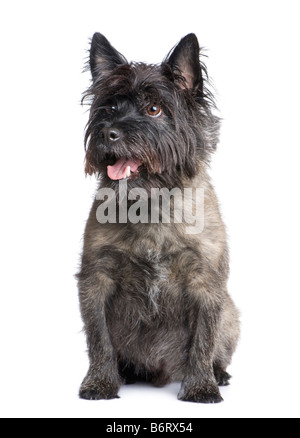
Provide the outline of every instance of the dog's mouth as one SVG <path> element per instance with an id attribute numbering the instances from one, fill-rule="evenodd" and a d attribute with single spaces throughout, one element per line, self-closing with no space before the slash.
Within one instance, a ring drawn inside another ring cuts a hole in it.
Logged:
<path id="1" fill-rule="evenodd" d="M 107 165 L 107 173 L 108 177 L 112 180 L 133 179 L 137 178 L 141 169 L 142 163 L 140 159 L 136 158 L 131 158 L 129 159 L 125 157 L 122 157 L 115 160 L 114 164 Z"/>

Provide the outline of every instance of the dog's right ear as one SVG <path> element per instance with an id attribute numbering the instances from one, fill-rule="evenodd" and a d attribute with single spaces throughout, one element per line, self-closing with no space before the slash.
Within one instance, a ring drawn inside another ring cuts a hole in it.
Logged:
<path id="1" fill-rule="evenodd" d="M 98 78 L 104 77 L 109 75 L 117 66 L 122 65 L 127 63 L 126 59 L 115 49 L 112 46 L 109 42 L 103 35 L 99 33 L 95 33 L 93 37 L 91 42 L 90 55 L 90 68 L 94 82 Z"/>

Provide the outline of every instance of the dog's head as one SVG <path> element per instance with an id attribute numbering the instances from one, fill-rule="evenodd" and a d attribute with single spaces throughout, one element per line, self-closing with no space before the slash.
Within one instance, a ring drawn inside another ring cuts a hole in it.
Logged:
<path id="1" fill-rule="evenodd" d="M 215 148 L 218 140 L 219 120 L 211 113 L 212 97 L 205 87 L 206 69 L 199 59 L 199 44 L 195 35 L 191 34 L 183 38 L 160 65 L 148 65 L 141 63 L 128 63 L 124 57 L 114 49 L 103 35 L 96 33 L 92 40 L 90 52 L 90 67 L 92 75 L 92 85 L 84 96 L 91 98 L 91 109 L 85 137 L 86 155 L 86 173 L 99 175 L 104 186 L 114 187 L 119 180 L 126 178 L 129 187 L 159 188 L 180 186 L 181 178 L 192 178 L 197 174 L 200 161 L 207 161 L 211 153 Z"/>

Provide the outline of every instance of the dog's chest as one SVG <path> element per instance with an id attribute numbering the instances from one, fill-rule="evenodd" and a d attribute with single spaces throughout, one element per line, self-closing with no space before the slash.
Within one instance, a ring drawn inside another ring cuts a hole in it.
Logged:
<path id="1" fill-rule="evenodd" d="M 145 236 L 130 247 L 130 251 L 125 252 L 119 249 L 121 253 L 119 266 L 115 272 L 117 276 L 116 281 L 117 285 L 116 292 L 112 300 L 113 314 L 118 313 L 120 317 L 129 320 L 149 322 L 155 319 L 164 321 L 169 320 L 184 320 L 184 295 L 184 290 L 188 276 L 193 275 L 191 271 L 200 261 L 191 249 L 180 245 L 176 245 L 165 238 L 157 242 L 158 235 L 155 239 Z"/>
<path id="2" fill-rule="evenodd" d="M 186 289 L 187 280 L 192 275 L 195 264 L 200 262 L 198 255 L 184 242 L 180 243 L 172 230 L 157 229 L 155 233 L 148 229 L 143 233 L 138 234 L 135 240 L 130 244 L 125 240 L 116 248 L 106 252 L 117 255 L 118 265 L 113 271 L 116 286 L 115 293 L 111 296 L 107 310 L 107 320 L 111 338 L 116 348 L 120 351 L 139 351 L 142 345 L 150 346 L 154 344 L 159 348 L 166 348 L 161 345 L 162 339 L 169 338 L 168 345 L 174 345 L 180 338 L 180 345 L 185 345 L 187 335 L 185 331 L 188 307 Z M 147 350 L 146 356 L 150 355 L 150 351 Z"/>
<path id="3" fill-rule="evenodd" d="M 144 248 L 144 250 L 137 253 L 132 253 L 128 256 L 123 270 L 120 271 L 120 292 L 119 296 L 124 302 L 124 306 L 128 311 L 131 306 L 134 313 L 138 312 L 146 318 L 154 314 L 165 313 L 165 308 L 175 297 L 175 291 L 170 293 L 170 285 L 173 283 L 172 278 L 173 267 L 172 269 L 172 257 L 164 255 L 159 252 L 154 251 L 148 248 Z"/>

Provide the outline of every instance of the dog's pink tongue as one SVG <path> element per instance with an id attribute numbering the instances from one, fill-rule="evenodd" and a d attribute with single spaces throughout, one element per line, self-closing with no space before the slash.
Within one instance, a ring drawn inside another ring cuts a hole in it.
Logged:
<path id="1" fill-rule="evenodd" d="M 131 172 L 135 172 L 141 164 L 141 161 L 137 159 L 133 160 L 129 160 L 125 158 L 120 158 L 115 164 L 111 166 L 107 166 L 107 173 L 109 178 L 113 180 L 117 180 L 124 179 L 126 176 L 127 167 L 130 166 L 130 168 Z"/>

